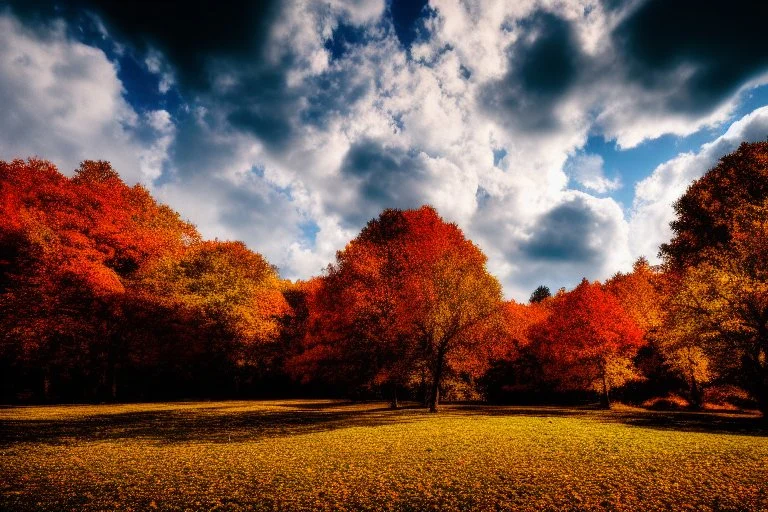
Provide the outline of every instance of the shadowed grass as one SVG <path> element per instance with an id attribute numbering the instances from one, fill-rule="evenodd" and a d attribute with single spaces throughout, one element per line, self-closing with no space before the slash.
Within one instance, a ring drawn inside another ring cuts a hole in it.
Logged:
<path id="1" fill-rule="evenodd" d="M 211 402 L 83 406 L 14 407 L 0 409 L 0 510 L 154 510 L 342 510 L 346 509 L 463 510 L 635 509 L 768 510 L 768 438 L 764 423 L 750 415 L 699 413 L 663 413 L 624 408 L 607 412 L 587 408 L 447 406 L 436 416 L 414 407 L 391 411 L 383 403 L 305 401 Z"/>

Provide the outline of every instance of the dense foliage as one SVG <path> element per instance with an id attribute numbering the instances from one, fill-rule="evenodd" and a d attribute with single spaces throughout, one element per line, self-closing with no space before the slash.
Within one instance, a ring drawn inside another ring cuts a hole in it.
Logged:
<path id="1" fill-rule="evenodd" d="M 500 312 L 502 287 L 485 269 L 486 258 L 476 246 L 466 239 L 457 225 L 445 223 L 431 207 L 423 207 L 418 210 L 387 210 L 377 219 L 371 221 L 357 238 L 338 254 L 338 262 L 330 267 L 320 286 L 315 287 L 307 334 L 301 341 L 302 351 L 288 363 L 292 371 L 309 380 L 323 367 L 334 369 L 326 378 L 335 379 L 340 373 L 364 386 L 387 385 L 392 391 L 393 406 L 397 404 L 397 388 L 419 389 L 432 410 L 436 410 L 441 390 L 448 382 L 480 376 L 487 362 L 489 345 L 497 341 L 492 324 Z"/>
<path id="2" fill-rule="evenodd" d="M 610 397 L 639 402 L 665 398 L 665 404 L 757 406 L 768 411 L 768 143 L 744 144 L 693 184 L 677 203 L 672 240 L 660 248 L 665 264 L 655 268 L 640 258 L 629 273 L 619 273 L 604 283 L 583 281 L 575 289 L 552 294 L 545 285 L 534 290 L 528 304 L 502 300 L 500 283 L 487 271 L 485 255 L 453 224 L 444 221 L 432 207 L 384 211 L 339 253 L 325 273 L 306 282 L 284 282 L 272 265 L 240 242 L 204 241 L 194 227 L 139 186 L 126 186 L 107 162 L 84 162 L 71 178 L 41 160 L 0 162 L 0 363 L 4 401 L 91 400 L 307 394 L 387 397 L 396 408 L 399 397 L 419 400 L 435 411 L 441 398 L 506 400 L 595 399 L 610 407 Z"/>
<path id="3" fill-rule="evenodd" d="M 25 398 L 85 400 L 226 393 L 246 365 L 253 365 L 252 347 L 278 339 L 279 316 L 288 312 L 276 270 L 240 243 L 202 241 L 195 228 L 170 209 L 157 203 L 142 186 L 127 187 L 106 162 L 86 162 L 68 179 L 45 161 L 0 163 L 0 252 L 0 359 L 2 366 L 4 399 Z"/>

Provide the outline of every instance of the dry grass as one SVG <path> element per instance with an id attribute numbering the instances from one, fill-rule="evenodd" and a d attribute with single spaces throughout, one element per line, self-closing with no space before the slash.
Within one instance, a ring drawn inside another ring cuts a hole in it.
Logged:
<path id="1" fill-rule="evenodd" d="M 0 509 L 17 510 L 398 510 L 603 510 L 768 510 L 768 431 L 752 416 L 703 413 L 658 413 L 625 409 L 609 412 L 552 408 L 450 406 L 435 416 L 413 407 L 391 412 L 382 404 L 351 404 L 327 401 L 268 401 L 264 402 L 210 402 L 97 406 L 13 407 L 0 409 Z"/>

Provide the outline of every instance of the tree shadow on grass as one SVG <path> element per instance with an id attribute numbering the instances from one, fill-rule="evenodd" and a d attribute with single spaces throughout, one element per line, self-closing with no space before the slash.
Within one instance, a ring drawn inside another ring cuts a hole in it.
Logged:
<path id="1" fill-rule="evenodd" d="M 550 406 L 494 406 L 474 405 L 457 405 L 446 409 L 446 413 L 456 415 L 517 416 L 542 417 L 580 417 L 604 422 L 621 424 L 644 428 L 690 432 L 698 432 L 724 434 L 735 434 L 768 437 L 768 421 L 754 413 L 717 412 L 711 411 L 654 411 L 631 408 L 621 408 L 606 410 L 593 406 L 570 406 L 566 407 Z"/>
<path id="2" fill-rule="evenodd" d="M 221 443 L 255 441 L 267 438 L 300 435 L 351 427 L 370 427 L 414 421 L 418 412 L 410 408 L 392 410 L 382 404 L 369 404 L 365 407 L 355 404 L 297 402 L 291 405 L 276 404 L 268 408 L 228 405 L 203 407 L 120 412 L 56 419 L 36 419 L 0 420 L 0 447 L 8 447 L 20 443 L 68 444 L 109 440 L 140 439 L 161 443 Z"/>
<path id="3" fill-rule="evenodd" d="M 156 410 L 130 411 L 46 419 L 0 419 L 0 447 L 11 447 L 20 443 L 40 443 L 58 445 L 110 440 L 135 439 L 165 444 L 182 443 L 220 443 L 256 441 L 268 438 L 293 436 L 353 427 L 370 427 L 408 423 L 434 417 L 425 409 L 411 404 L 393 411 L 384 403 L 362 403 L 333 401 L 286 401 L 280 402 L 253 402 L 178 404 Z M 483 416 L 575 417 L 644 428 L 696 432 L 768 436 L 768 424 L 759 416 L 703 412 L 665 412 L 625 409 L 606 411 L 587 406 L 573 407 L 539 406 L 495 406 L 475 404 L 444 405 L 437 416 L 462 417 Z"/>
<path id="4" fill-rule="evenodd" d="M 699 412 L 689 411 L 616 411 L 616 413 L 606 417 L 608 421 L 616 421 L 632 426 L 655 429 L 724 434 L 733 434 L 768 437 L 768 420 L 756 414 L 745 414 L 723 413 L 704 411 Z"/>

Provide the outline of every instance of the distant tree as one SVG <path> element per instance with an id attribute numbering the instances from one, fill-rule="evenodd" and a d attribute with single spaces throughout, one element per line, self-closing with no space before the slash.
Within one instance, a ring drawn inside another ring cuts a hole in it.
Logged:
<path id="1" fill-rule="evenodd" d="M 663 325 L 665 313 L 664 307 L 667 295 L 667 281 L 661 269 L 653 267 L 648 263 L 647 259 L 641 257 L 633 264 L 632 273 L 618 273 L 605 282 L 605 289 L 614 295 L 627 313 L 647 336 L 652 336 Z"/>
<path id="2" fill-rule="evenodd" d="M 529 392 L 537 389 L 541 382 L 538 365 L 531 352 L 531 327 L 545 321 L 550 311 L 550 302 L 521 304 L 513 301 L 504 302 L 499 319 L 494 328 L 497 341 L 491 345 L 491 367 L 483 378 L 484 387 L 491 400 L 495 397 L 503 399 L 508 393 Z"/>
<path id="3" fill-rule="evenodd" d="M 603 407 L 610 407 L 610 390 L 638 376 L 631 362 L 642 342 L 642 331 L 613 295 L 603 289 L 602 285 L 584 280 L 573 290 L 556 297 L 550 305 L 551 313 L 545 321 L 532 327 L 533 348 L 547 376 L 564 388 L 595 389 L 601 393 Z"/>
<path id="4" fill-rule="evenodd" d="M 545 285 L 541 285 L 535 289 L 532 293 L 529 300 L 530 303 L 539 303 L 552 296 L 549 288 Z"/>

